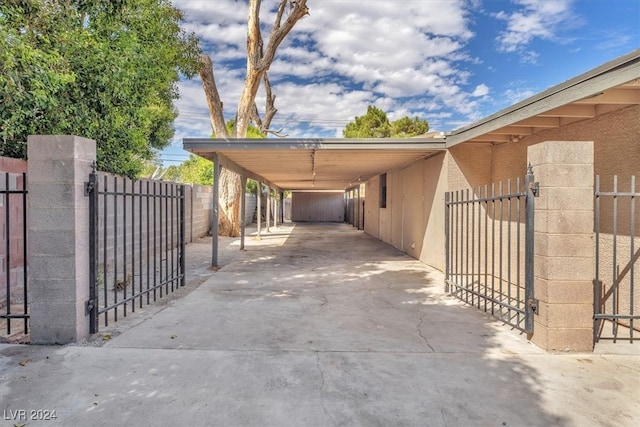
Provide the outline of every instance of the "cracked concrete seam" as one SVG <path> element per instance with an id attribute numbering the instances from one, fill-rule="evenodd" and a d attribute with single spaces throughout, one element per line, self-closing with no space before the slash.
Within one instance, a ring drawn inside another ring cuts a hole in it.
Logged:
<path id="1" fill-rule="evenodd" d="M 424 313 L 420 318 L 418 323 L 416 327 L 418 334 L 424 341 L 431 351 L 435 353 L 435 350 L 424 335 L 421 328 L 427 313 Z"/>
<path id="2" fill-rule="evenodd" d="M 321 366 L 320 362 L 319 351 L 315 351 L 316 359 L 316 366 L 320 374 L 321 382 L 320 392 L 319 397 L 319 401 L 324 413 L 327 418 L 331 419 L 331 416 L 329 412 L 324 403 L 324 399 L 325 377 L 324 372 Z"/>

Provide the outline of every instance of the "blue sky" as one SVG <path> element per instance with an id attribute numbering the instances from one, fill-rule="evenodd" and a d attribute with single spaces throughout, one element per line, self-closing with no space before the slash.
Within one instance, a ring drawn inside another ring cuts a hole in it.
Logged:
<path id="1" fill-rule="evenodd" d="M 271 127 L 291 137 L 340 137 L 346 124 L 366 111 L 368 105 L 375 105 L 387 112 L 391 120 L 407 115 L 428 119 L 432 131 L 450 131 L 475 121 L 640 47 L 640 0 L 308 0 L 310 15 L 298 23 L 281 46 L 269 73 L 278 110 Z M 247 2 L 243 0 L 173 0 L 173 5 L 185 12 L 184 28 L 200 37 L 203 50 L 211 56 L 218 86 L 227 118 L 234 117 L 245 73 Z M 176 104 L 179 111 L 174 142 L 160 156 L 166 164 L 183 160 L 189 155 L 181 149 L 183 137 L 210 137 L 211 129 L 206 102 L 200 81 L 197 77 L 179 84 L 181 97 Z M 263 0 L 261 17 L 266 38 L 278 0 Z M 256 102 L 262 112 L 264 100 L 261 91 Z"/>

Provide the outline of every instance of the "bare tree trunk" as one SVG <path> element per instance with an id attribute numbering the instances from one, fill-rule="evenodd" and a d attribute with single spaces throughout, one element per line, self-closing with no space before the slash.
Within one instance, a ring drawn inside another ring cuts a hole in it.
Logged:
<path id="1" fill-rule="evenodd" d="M 307 0 L 280 0 L 278 9 L 266 48 L 264 48 L 259 19 L 261 0 L 250 0 L 247 39 L 247 69 L 245 82 L 239 103 L 236 118 L 236 123 L 231 138 L 245 138 L 251 120 L 257 124 L 261 132 L 266 133 L 276 110 L 274 106 L 275 98 L 271 91 L 271 87 L 266 74 L 274 59 L 277 48 L 298 21 L 308 14 Z M 238 175 L 223 168 L 220 177 L 220 199 L 219 210 L 220 214 L 219 235 L 236 237 L 240 235 L 240 199 L 242 195 L 241 180 Z M 213 132 L 217 138 L 229 138 L 224 121 L 223 106 L 215 82 L 211 58 L 202 54 L 200 74 L 210 113 Z M 267 92 L 267 109 L 263 124 L 260 119 L 255 106 L 255 98 L 262 79 L 265 83 Z M 286 12 L 288 17 L 282 21 Z"/>
<path id="2" fill-rule="evenodd" d="M 220 175 L 219 200 L 219 235 L 223 236 L 236 237 L 240 236 L 240 212 L 242 192 L 241 181 L 240 176 L 229 170 L 222 168 Z"/>
<path id="3" fill-rule="evenodd" d="M 247 45 L 247 71 L 244 88 L 240 99 L 234 136 L 241 138 L 245 137 L 250 122 L 255 99 L 260 83 L 274 60 L 277 48 L 298 21 L 309 14 L 306 4 L 306 0 L 281 0 L 266 48 L 264 49 L 259 20 L 260 0 L 251 0 L 249 10 Z M 288 3 L 289 5 L 287 20 L 282 21 Z"/>
<path id="4" fill-rule="evenodd" d="M 203 54 L 200 57 L 200 67 L 199 74 L 201 78 L 209 109 L 212 128 L 214 135 L 218 138 L 228 137 L 223 114 L 223 107 L 215 81 L 212 62 L 209 56 Z"/>

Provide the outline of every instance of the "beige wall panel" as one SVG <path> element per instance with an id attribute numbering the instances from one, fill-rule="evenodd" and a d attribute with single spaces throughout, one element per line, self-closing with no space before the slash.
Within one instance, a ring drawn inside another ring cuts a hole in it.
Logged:
<path id="1" fill-rule="evenodd" d="M 338 193 L 300 192 L 294 192 L 292 195 L 292 220 L 303 222 L 340 222 L 344 221 L 344 193 Z"/>
<path id="2" fill-rule="evenodd" d="M 424 215 L 424 172 L 425 162 L 422 160 L 412 164 L 398 173 L 402 176 L 403 188 L 403 222 L 402 227 L 404 251 L 411 256 L 418 259 L 421 252 L 425 228 Z"/>
<path id="3" fill-rule="evenodd" d="M 442 154 L 423 161 L 424 187 L 423 193 L 424 197 L 423 218 L 424 225 L 423 242 L 421 250 L 417 258 L 421 261 L 442 271 L 445 269 L 445 260 L 444 245 L 445 247 L 444 218 L 445 207 L 444 200 L 444 194 L 447 189 L 447 177 L 445 165 L 445 155 Z"/>
<path id="4" fill-rule="evenodd" d="M 594 167 L 595 175 L 601 175 L 601 190 L 606 191 L 613 191 L 613 175 L 618 175 L 618 191 L 630 191 L 630 176 L 634 175 L 640 181 L 640 106 L 631 106 L 595 118 L 574 123 L 561 128 L 542 131 L 523 139 L 519 143 L 506 144 L 495 147 L 493 160 L 492 181 L 498 181 L 524 175 L 527 161 L 526 147 L 546 141 L 580 141 L 594 141 Z M 618 311 L 628 313 L 633 305 L 634 313 L 640 309 L 640 301 L 637 290 L 632 303 L 629 292 L 631 276 L 630 271 L 630 209 L 628 200 L 620 198 L 618 208 L 618 220 L 617 258 L 614 267 L 612 229 L 613 219 L 611 197 L 602 197 L 601 204 L 600 269 L 603 295 L 610 297 L 604 303 L 605 311 L 612 312 L 612 303 L 613 271 L 626 273 L 618 285 Z M 634 283 L 640 283 L 640 263 L 636 261 L 634 267 Z M 633 234 L 640 237 L 640 221 L 637 214 Z M 573 159 L 578 165 L 581 159 Z M 604 337 L 609 329 L 604 328 Z M 636 193 L 640 185 L 637 181 Z M 636 251 L 639 246 L 636 238 Z"/>
<path id="5" fill-rule="evenodd" d="M 445 155 L 444 153 L 429 159 L 417 161 L 401 171 L 387 173 L 387 208 L 379 208 L 380 199 L 379 176 L 366 183 L 366 211 L 365 228 L 366 232 L 420 260 L 439 269 L 444 269 L 444 193 L 447 181 Z"/>
<path id="6" fill-rule="evenodd" d="M 593 119 L 578 122 L 556 129 L 551 129 L 539 132 L 525 138 L 518 142 L 499 145 L 494 147 L 490 182 L 506 181 L 525 174 L 527 162 L 527 147 L 531 145 L 546 141 L 594 141 L 594 159 L 595 175 L 601 175 L 603 181 L 611 180 L 611 176 L 617 174 L 621 176 L 640 175 L 640 106 L 632 106 L 606 114 Z"/>
<path id="7" fill-rule="evenodd" d="M 365 199 L 365 220 L 364 222 L 365 226 L 364 231 L 373 237 L 380 238 L 380 178 L 378 176 L 366 182 Z"/>
<path id="8" fill-rule="evenodd" d="M 388 174 L 388 193 L 387 198 L 391 200 L 391 245 L 398 249 L 403 251 L 403 211 L 404 207 L 403 192 L 403 176 L 401 172 L 398 171 Z"/>
<path id="9" fill-rule="evenodd" d="M 379 239 L 388 244 L 392 244 L 391 241 L 391 219 L 392 215 L 391 204 L 388 192 L 387 204 L 387 208 L 381 208 L 379 216 L 380 220 L 379 224 Z"/>
<path id="10" fill-rule="evenodd" d="M 491 182 L 492 158 L 492 146 L 489 144 L 461 144 L 451 148 L 447 156 L 448 160 L 448 187 L 450 191 L 476 187 L 487 184 Z"/>

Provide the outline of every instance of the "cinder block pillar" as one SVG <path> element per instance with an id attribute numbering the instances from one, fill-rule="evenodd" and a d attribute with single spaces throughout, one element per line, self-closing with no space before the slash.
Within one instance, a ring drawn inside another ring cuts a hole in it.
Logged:
<path id="1" fill-rule="evenodd" d="M 62 344 L 80 341 L 89 336 L 89 318 L 84 311 L 89 294 L 89 198 L 84 196 L 84 184 L 88 179 L 92 164 L 96 159 L 96 145 L 93 140 L 72 136 L 29 136 L 28 141 L 29 240 L 30 250 L 29 275 L 31 342 L 35 344 Z"/>
<path id="2" fill-rule="evenodd" d="M 534 260 L 535 282 L 535 297 L 539 302 L 538 314 L 534 316 L 534 331 L 531 341 L 549 351 L 593 351 L 593 317 L 594 240 L 593 233 L 594 213 L 593 209 L 594 155 L 593 141 L 548 141 L 528 147 L 528 155 L 536 180 L 540 185 L 540 195 L 535 201 L 535 256 Z"/>

